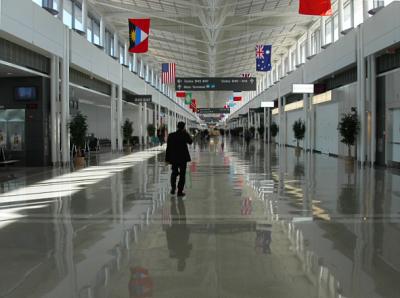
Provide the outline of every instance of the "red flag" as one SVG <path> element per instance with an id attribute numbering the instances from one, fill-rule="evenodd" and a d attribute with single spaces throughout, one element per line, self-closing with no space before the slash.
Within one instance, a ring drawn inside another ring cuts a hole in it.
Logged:
<path id="1" fill-rule="evenodd" d="M 233 100 L 236 101 L 241 101 L 242 99 L 242 97 L 241 92 L 235 92 L 233 96 Z"/>
<path id="2" fill-rule="evenodd" d="M 197 103 L 196 99 L 192 99 L 192 103 L 191 103 L 190 107 L 193 111 L 195 114 L 197 111 Z"/>
<path id="3" fill-rule="evenodd" d="M 300 0 L 299 10 L 299 14 L 309 15 L 326 16 L 331 16 L 332 14 L 331 0 Z"/>
<path id="4" fill-rule="evenodd" d="M 148 38 L 150 30 L 150 19 L 129 19 L 129 40 L 130 44 L 129 48 L 129 52 L 134 53 L 144 53 L 148 51 Z"/>
<path id="5" fill-rule="evenodd" d="M 181 98 L 185 98 L 186 96 L 186 92 L 184 91 L 177 91 L 176 93 L 176 97 Z"/>

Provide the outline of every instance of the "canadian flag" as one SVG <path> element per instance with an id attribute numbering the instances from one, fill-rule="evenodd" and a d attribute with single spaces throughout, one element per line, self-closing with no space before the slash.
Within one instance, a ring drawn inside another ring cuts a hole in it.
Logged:
<path id="1" fill-rule="evenodd" d="M 186 92 L 184 91 L 177 91 L 176 93 L 176 97 L 181 98 L 185 98 L 186 96 Z"/>
<path id="2" fill-rule="evenodd" d="M 234 92 L 233 99 L 235 101 L 241 101 L 242 99 L 242 93 L 240 92 Z"/>

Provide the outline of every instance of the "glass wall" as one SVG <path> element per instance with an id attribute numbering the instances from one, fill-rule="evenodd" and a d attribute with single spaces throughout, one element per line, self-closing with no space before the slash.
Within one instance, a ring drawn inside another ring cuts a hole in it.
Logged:
<path id="1" fill-rule="evenodd" d="M 330 19 L 326 21 L 325 28 L 325 44 L 327 44 L 332 43 L 333 39 L 332 32 L 332 19 Z"/>
<path id="2" fill-rule="evenodd" d="M 344 22 L 343 23 L 343 30 L 345 30 L 353 27 L 352 16 L 352 1 L 349 1 L 344 4 L 343 15 Z"/>
<path id="3" fill-rule="evenodd" d="M 0 148 L 11 151 L 20 151 L 24 150 L 25 146 L 25 109 L 8 109 L 6 110 L 0 110 Z"/>
<path id="4" fill-rule="evenodd" d="M 300 63 L 305 63 L 306 59 L 306 41 L 303 41 L 300 45 L 300 60 L 299 58 Z"/>
<path id="5" fill-rule="evenodd" d="M 337 12 L 333 17 L 333 40 L 334 42 L 338 40 L 339 38 L 339 18 Z"/>
<path id="6" fill-rule="evenodd" d="M 71 0 L 64 0 L 63 5 L 63 20 L 64 24 L 70 28 L 72 28 L 73 24 L 73 4 Z"/>

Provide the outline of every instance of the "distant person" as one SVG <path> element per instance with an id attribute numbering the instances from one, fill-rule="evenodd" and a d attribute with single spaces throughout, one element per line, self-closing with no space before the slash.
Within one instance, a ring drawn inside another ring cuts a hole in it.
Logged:
<path id="1" fill-rule="evenodd" d="M 246 130 L 244 134 L 244 138 L 247 146 L 248 148 L 252 137 L 252 135 L 250 131 L 251 130 Z"/>
<path id="2" fill-rule="evenodd" d="M 191 159 L 187 145 L 194 143 L 190 135 L 185 129 L 185 122 L 179 122 L 177 126 L 179 128 L 176 132 L 169 134 L 167 142 L 166 157 L 166 162 L 172 165 L 171 184 L 171 194 L 174 195 L 176 190 L 176 180 L 179 175 L 178 190 L 177 196 L 185 196 L 184 190 L 187 162 L 191 162 Z"/>

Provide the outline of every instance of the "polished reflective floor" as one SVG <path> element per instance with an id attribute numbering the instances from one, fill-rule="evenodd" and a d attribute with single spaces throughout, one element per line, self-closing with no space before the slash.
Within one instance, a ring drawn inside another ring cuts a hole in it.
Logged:
<path id="1" fill-rule="evenodd" d="M 265 146 L 256 140 L 248 148 L 240 142 L 226 138 L 216 138 L 207 143 L 197 144 L 191 148 L 193 162 L 188 165 L 186 197 L 179 199 L 169 194 L 169 169 L 165 164 L 163 147 L 98 162 L 87 168 L 73 172 L 47 171 L 41 175 L 2 184 L 0 198 L 0 297 L 77 297 L 81 298 L 184 297 L 258 298 L 265 297 L 358 297 L 400 297 L 400 174 L 389 170 L 360 169 L 346 165 L 342 160 L 324 155 L 296 154 L 294 149 Z"/>

